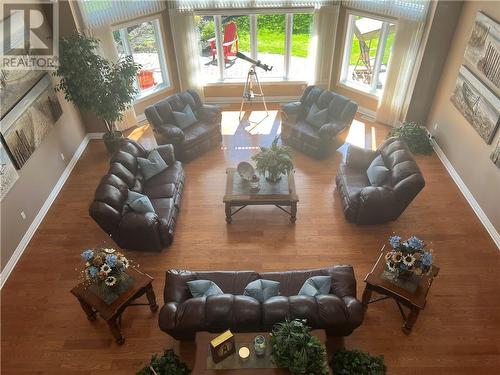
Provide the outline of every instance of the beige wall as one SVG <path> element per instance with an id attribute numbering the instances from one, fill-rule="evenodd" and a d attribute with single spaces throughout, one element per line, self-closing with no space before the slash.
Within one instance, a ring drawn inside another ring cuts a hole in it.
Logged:
<path id="1" fill-rule="evenodd" d="M 498 3 L 493 1 L 475 2 L 464 2 L 462 11 L 441 78 L 436 91 L 431 111 L 428 118 L 427 125 L 429 129 L 434 135 L 436 140 L 495 228 L 500 232 L 500 170 L 488 159 L 500 135 L 498 130 L 491 145 L 487 145 L 449 100 L 454 88 L 460 66 L 463 62 L 464 51 L 473 26 L 476 13 L 481 10 L 496 20 L 500 20 L 500 7 Z"/>

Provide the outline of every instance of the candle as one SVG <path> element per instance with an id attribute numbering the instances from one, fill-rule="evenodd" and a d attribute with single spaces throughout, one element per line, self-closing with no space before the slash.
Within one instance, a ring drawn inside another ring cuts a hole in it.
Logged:
<path id="1" fill-rule="evenodd" d="M 243 346 L 243 347 L 240 348 L 238 352 L 239 356 L 242 360 L 244 360 L 248 359 L 249 355 L 250 355 L 250 351 L 248 347 Z"/>

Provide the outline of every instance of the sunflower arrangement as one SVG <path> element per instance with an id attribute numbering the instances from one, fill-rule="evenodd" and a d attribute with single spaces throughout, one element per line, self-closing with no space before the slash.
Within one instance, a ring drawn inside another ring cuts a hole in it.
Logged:
<path id="1" fill-rule="evenodd" d="M 413 236 L 404 241 L 403 242 L 400 236 L 393 236 L 388 239 L 393 250 L 388 251 L 385 256 L 386 265 L 388 270 L 399 275 L 411 275 L 413 274 L 418 276 L 427 274 L 432 270 L 433 254 L 432 249 L 425 249 L 425 245 L 423 241 L 418 238 Z"/>
<path id="2" fill-rule="evenodd" d="M 111 248 L 99 248 L 95 249 L 88 249 L 82 252 L 81 256 L 85 263 L 85 269 L 82 271 L 84 280 L 90 284 L 96 284 L 100 287 L 104 287 L 111 288 L 117 286 L 126 276 L 125 270 L 130 266 L 130 261 L 121 253 Z"/>

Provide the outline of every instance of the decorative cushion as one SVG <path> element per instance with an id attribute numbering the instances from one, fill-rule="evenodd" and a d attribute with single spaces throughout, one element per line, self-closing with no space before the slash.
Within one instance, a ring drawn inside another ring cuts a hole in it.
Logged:
<path id="1" fill-rule="evenodd" d="M 186 282 L 191 293 L 194 298 L 199 297 L 207 297 L 213 295 L 223 294 L 223 292 L 216 283 L 210 280 L 195 280 Z"/>
<path id="2" fill-rule="evenodd" d="M 134 191 L 128 190 L 128 196 L 125 202 L 124 209 L 124 213 L 130 210 L 135 212 L 142 213 L 155 212 L 154 208 L 150 200 L 147 196 L 140 193 Z"/>
<path id="3" fill-rule="evenodd" d="M 306 117 L 305 121 L 319 129 L 322 126 L 327 122 L 328 108 L 322 109 L 324 110 L 319 110 L 319 109 L 315 103 L 313 103 Z"/>
<path id="4" fill-rule="evenodd" d="M 370 182 L 373 186 L 381 186 L 386 180 L 390 170 L 386 167 L 381 155 L 378 155 L 372 162 L 368 168 L 366 173 Z"/>
<path id="5" fill-rule="evenodd" d="M 268 299 L 274 296 L 279 296 L 279 287 L 280 283 L 277 281 L 268 280 L 264 279 L 259 279 L 249 283 L 245 288 L 244 293 L 245 296 L 249 296 L 254 298 L 260 302 L 263 302 Z"/>
<path id="6" fill-rule="evenodd" d="M 197 122 L 197 119 L 194 114 L 189 104 L 187 104 L 184 108 L 182 112 L 179 112 L 173 111 L 174 118 L 178 127 L 182 129 L 184 129 L 192 125 Z"/>
<path id="7" fill-rule="evenodd" d="M 147 159 L 145 158 L 138 157 L 137 160 L 145 180 L 147 180 L 161 172 L 167 168 L 167 165 L 156 149 L 150 152 Z"/>
<path id="8" fill-rule="evenodd" d="M 331 276 L 315 276 L 307 279 L 304 283 L 302 287 L 299 292 L 299 295 L 312 296 L 321 295 L 325 295 L 329 294 L 331 286 Z"/>

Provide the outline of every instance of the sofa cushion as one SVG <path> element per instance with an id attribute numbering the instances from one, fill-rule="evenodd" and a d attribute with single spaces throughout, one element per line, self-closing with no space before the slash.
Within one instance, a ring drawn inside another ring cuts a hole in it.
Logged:
<path id="1" fill-rule="evenodd" d="M 207 297 L 213 295 L 223 294 L 223 291 L 219 287 L 219 286 L 212 281 L 208 280 L 195 280 L 191 281 L 188 281 L 187 284 L 191 293 L 194 298 L 201 297 Z"/>
<path id="2" fill-rule="evenodd" d="M 184 175 L 182 164 L 177 160 L 173 165 L 169 165 L 165 170 L 154 176 L 146 181 L 145 180 L 144 189 L 146 189 L 154 186 L 163 185 L 169 183 L 173 184 L 177 187 L 181 181 Z"/>
<path id="3" fill-rule="evenodd" d="M 309 296 L 324 295 L 329 294 L 331 286 L 331 276 L 315 276 L 306 280 L 303 285 L 298 294 L 301 295 Z"/>
<path id="4" fill-rule="evenodd" d="M 139 157 L 138 156 L 137 161 L 140 167 L 140 169 L 146 181 L 147 180 L 161 172 L 167 168 L 167 164 L 160 155 L 157 150 L 153 150 L 148 154 L 147 159 Z"/>
<path id="5" fill-rule="evenodd" d="M 313 103 L 306 117 L 305 121 L 312 125 L 316 128 L 318 129 L 325 124 L 327 120 L 328 110 L 327 108 L 320 110 L 317 105 Z"/>
<path id="6" fill-rule="evenodd" d="M 209 124 L 201 122 L 197 122 L 196 126 L 191 126 L 183 130 L 185 137 L 183 144 L 183 148 L 189 147 L 198 142 L 204 139 L 209 138 L 216 132 L 218 131 L 218 126 L 214 126 L 214 124 Z"/>
<path id="7" fill-rule="evenodd" d="M 260 302 L 263 302 L 272 297 L 279 295 L 279 287 L 280 283 L 276 281 L 269 280 L 263 279 L 259 279 L 249 283 L 245 288 L 244 293 L 245 296 L 249 296 L 254 298 Z"/>
<path id="8" fill-rule="evenodd" d="M 173 115 L 177 126 L 183 130 L 189 127 L 197 122 L 197 120 L 190 105 L 188 103 L 184 108 L 182 112 L 173 111 Z"/>
<path id="9" fill-rule="evenodd" d="M 165 183 L 165 184 L 149 186 L 150 185 L 146 185 L 143 190 L 143 194 L 147 195 L 149 198 L 154 199 L 165 198 L 169 198 L 173 197 L 176 191 L 176 186 L 172 183 Z"/>
<path id="10" fill-rule="evenodd" d="M 384 161 L 381 155 L 377 155 L 371 163 L 366 172 L 369 180 L 372 186 L 382 186 L 387 179 L 389 173 L 389 169 L 385 165 Z"/>
<path id="11" fill-rule="evenodd" d="M 128 196 L 125 202 L 124 209 L 124 213 L 130 210 L 135 212 L 142 213 L 155 212 L 155 211 L 149 198 L 145 195 L 129 190 L 128 192 Z"/>

